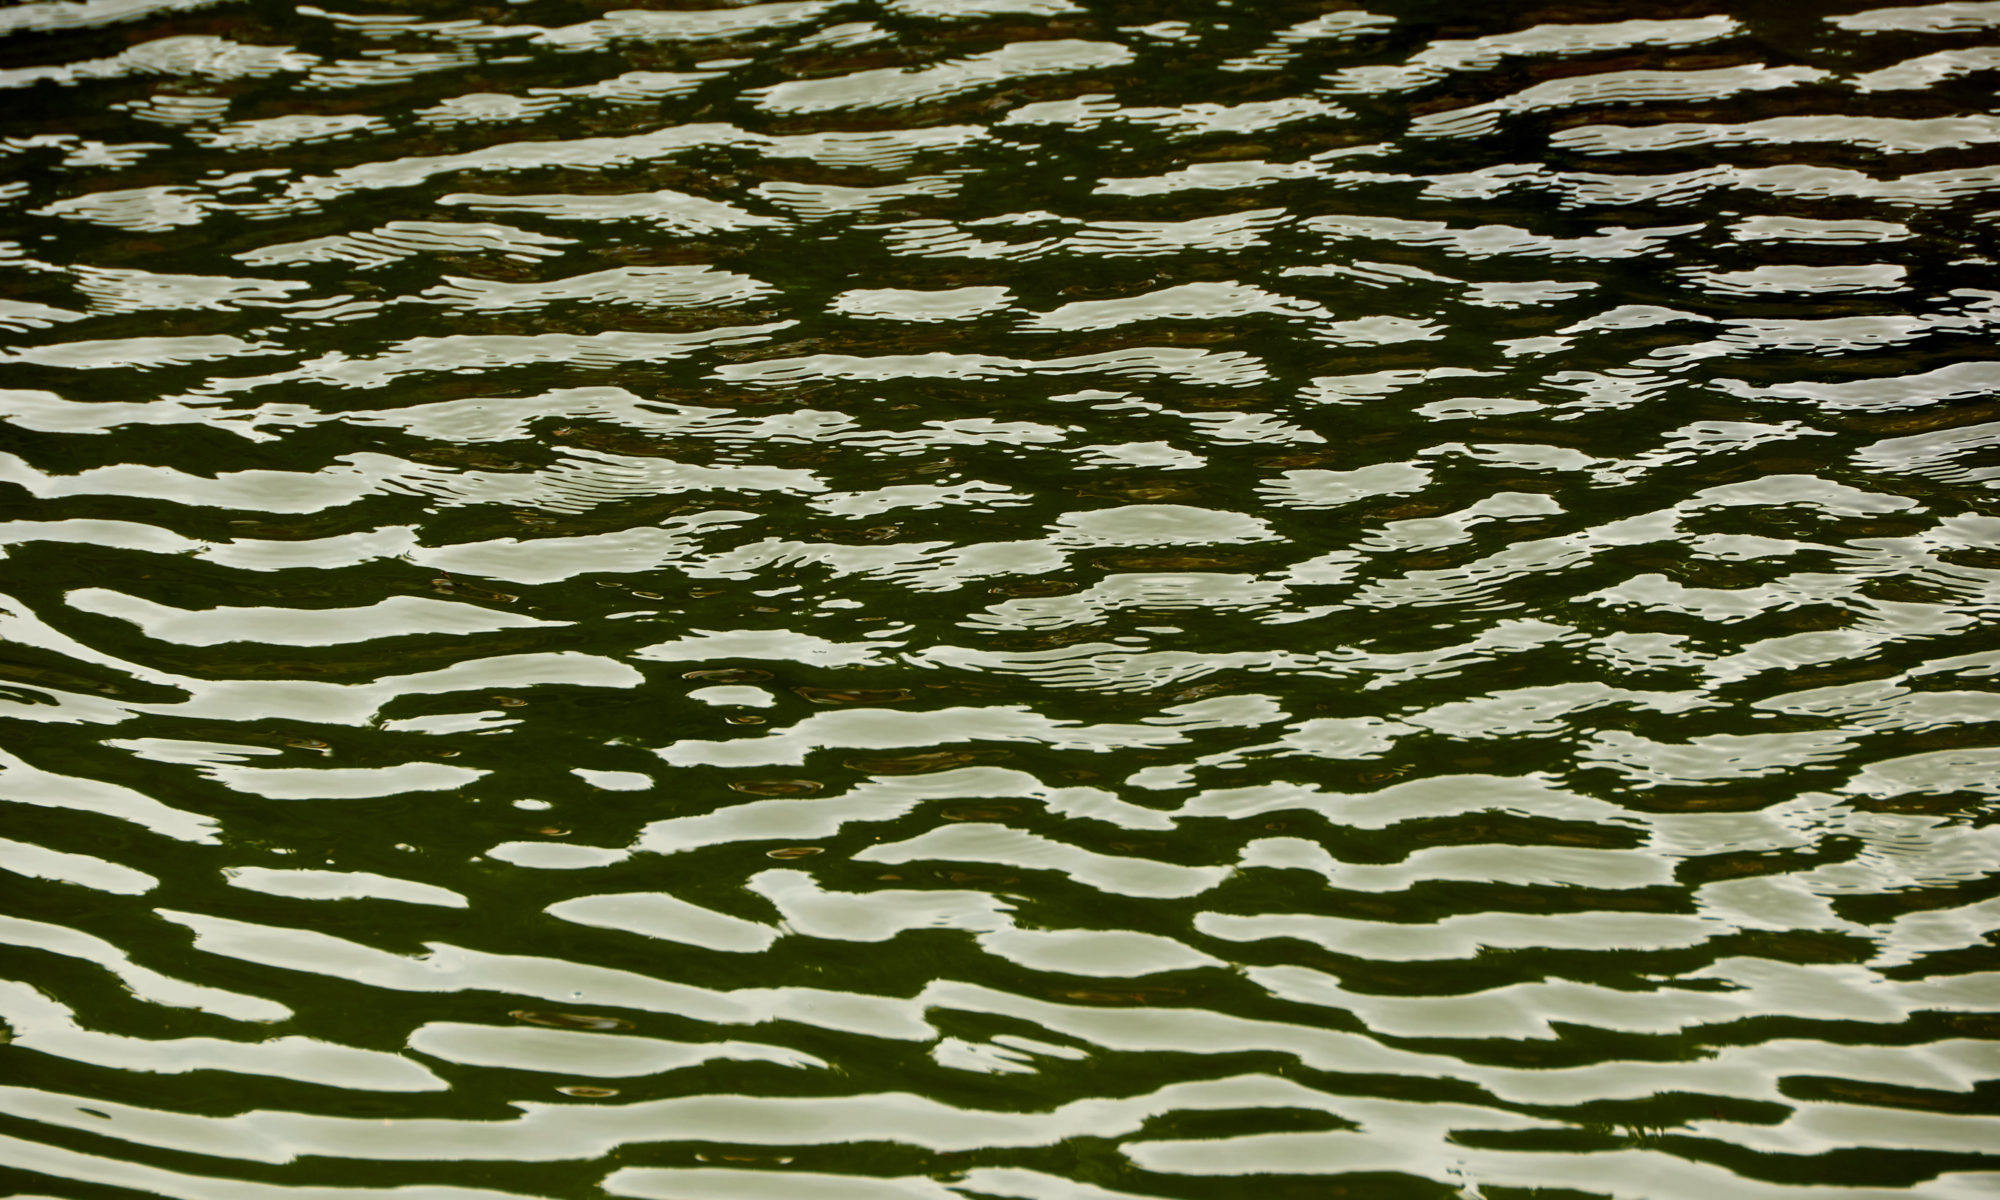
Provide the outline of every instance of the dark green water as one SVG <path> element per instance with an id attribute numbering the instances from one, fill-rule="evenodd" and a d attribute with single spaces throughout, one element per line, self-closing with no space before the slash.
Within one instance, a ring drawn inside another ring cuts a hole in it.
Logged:
<path id="1" fill-rule="evenodd" d="M 43 0 L 2 8 L 0 563 L 0 1191 L 41 1200 L 978 1200 L 1941 1199 L 2000 1196 L 2000 693 L 2000 352 L 2000 3 L 1238 4 L 1168 0 L 819 0 L 700 8 L 366 1 Z"/>

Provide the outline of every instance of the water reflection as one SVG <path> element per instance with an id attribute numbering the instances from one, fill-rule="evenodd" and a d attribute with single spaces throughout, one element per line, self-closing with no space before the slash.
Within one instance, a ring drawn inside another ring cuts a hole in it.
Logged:
<path id="1" fill-rule="evenodd" d="M 230 0 L 40 0 L 0 12 L 14 114 L 0 135 L 7 515 L 0 751 L 9 1053 L 0 1158 L 23 1195 L 560 1197 L 1202 1197 L 1257 1187 L 1288 1195 L 1985 1196 L 2000 1180 L 1992 1145 L 1995 721 L 1992 289 L 1999 5 L 1952 3 L 1844 10 L 1109 5 L 1058 0 L 831 0 L 610 12 L 557 0 L 508 7 L 254 11 Z"/>

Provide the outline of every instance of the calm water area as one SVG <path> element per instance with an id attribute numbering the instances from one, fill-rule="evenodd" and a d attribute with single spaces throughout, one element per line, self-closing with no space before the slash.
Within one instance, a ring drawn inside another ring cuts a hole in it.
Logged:
<path id="1" fill-rule="evenodd" d="M 0 1195 L 36 1200 L 1971 1200 L 2000 1193 L 2000 2 L 1840 0 L 519 0 L 29 0 L 0 10 Z"/>

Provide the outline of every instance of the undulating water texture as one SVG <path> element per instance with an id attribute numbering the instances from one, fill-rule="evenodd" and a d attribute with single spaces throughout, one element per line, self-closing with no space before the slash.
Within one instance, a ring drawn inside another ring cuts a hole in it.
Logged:
<path id="1" fill-rule="evenodd" d="M 2000 1195 L 2000 517 L 2000 3 L 1371 0 L 813 0 L 614 9 L 585 0 L 34 0 L 2 9 L 0 612 L 0 1189 L 31 1200 L 1523 1200 L 1963 1200 Z"/>

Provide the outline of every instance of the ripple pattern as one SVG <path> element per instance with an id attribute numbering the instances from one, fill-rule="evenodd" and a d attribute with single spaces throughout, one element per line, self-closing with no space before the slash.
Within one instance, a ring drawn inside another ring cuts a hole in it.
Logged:
<path id="1" fill-rule="evenodd" d="M 801 0 L 610 10 L 578 0 L 275 6 L 240 0 L 32 0 L 1 11 L 0 390 L 0 885 L 0 1181 L 25 1200 L 1207 1200 L 1234 1197 L 1976 1198 L 2000 1192 L 2000 648 L 2000 243 L 2000 3 L 1830 5 L 1083 0 Z"/>

